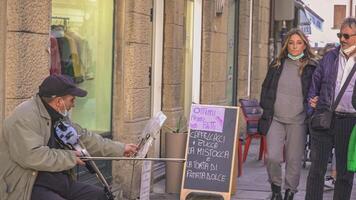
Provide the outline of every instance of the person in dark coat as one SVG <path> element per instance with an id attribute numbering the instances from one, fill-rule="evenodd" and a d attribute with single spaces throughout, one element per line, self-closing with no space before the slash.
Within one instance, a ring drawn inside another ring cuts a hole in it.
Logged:
<path id="1" fill-rule="evenodd" d="M 259 128 L 260 132 L 267 135 L 267 170 L 272 190 L 272 200 L 282 200 L 281 188 L 282 182 L 282 173 L 281 164 L 283 161 L 283 151 L 285 150 L 286 171 L 284 188 L 286 189 L 284 200 L 291 200 L 296 192 L 299 184 L 301 165 L 306 137 L 306 126 L 305 122 L 308 110 L 308 104 L 307 97 L 313 72 L 317 65 L 316 57 L 312 51 L 307 39 L 303 32 L 298 29 L 291 29 L 288 33 L 284 44 L 279 55 L 270 65 L 265 79 L 262 85 L 261 97 L 260 104 L 263 109 L 263 113 L 259 123 Z"/>
<path id="2" fill-rule="evenodd" d="M 319 200 L 323 198 L 324 177 L 327 169 L 328 162 L 333 146 L 335 150 L 337 175 L 334 190 L 333 199 L 338 200 L 349 200 L 351 196 L 354 174 L 347 170 L 347 153 L 349 140 L 353 126 L 356 122 L 356 110 L 352 104 L 352 93 L 354 89 L 354 85 L 356 80 L 356 75 L 354 74 L 334 112 L 333 122 L 330 130 L 315 130 L 311 129 L 311 164 L 307 180 L 306 195 L 305 200 Z M 337 35 L 340 41 L 340 47 L 330 51 L 323 57 L 314 73 L 309 93 L 310 104 L 317 112 L 331 108 L 342 87 L 356 62 L 356 19 L 351 17 L 345 19 L 341 25 L 340 31 Z"/>

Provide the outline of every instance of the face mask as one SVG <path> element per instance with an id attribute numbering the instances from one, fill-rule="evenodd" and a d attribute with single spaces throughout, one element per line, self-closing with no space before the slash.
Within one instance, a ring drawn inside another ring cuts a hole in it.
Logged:
<path id="1" fill-rule="evenodd" d="M 351 46 L 346 49 L 342 49 L 343 53 L 348 56 L 356 49 L 356 45 L 352 45 L 354 46 Z"/>
<path id="2" fill-rule="evenodd" d="M 68 111 L 65 104 L 63 98 L 62 101 L 61 101 L 63 105 L 64 109 L 64 111 L 59 111 L 61 110 L 57 111 L 64 117 L 67 117 L 68 115 Z"/>
<path id="3" fill-rule="evenodd" d="M 294 56 L 288 53 L 288 57 L 293 60 L 298 60 L 304 56 L 304 55 L 303 51 L 300 55 Z"/>

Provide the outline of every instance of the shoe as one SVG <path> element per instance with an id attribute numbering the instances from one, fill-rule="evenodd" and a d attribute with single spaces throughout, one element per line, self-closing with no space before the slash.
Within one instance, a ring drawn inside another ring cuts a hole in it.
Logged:
<path id="1" fill-rule="evenodd" d="M 290 191 L 290 189 L 287 189 L 285 192 L 284 200 L 293 200 L 294 196 L 294 192 Z"/>
<path id="2" fill-rule="evenodd" d="M 326 176 L 325 179 L 324 186 L 331 189 L 334 189 L 335 185 L 335 179 L 331 176 Z"/>
<path id="3" fill-rule="evenodd" d="M 272 195 L 271 200 L 282 200 L 281 187 L 276 185 L 272 183 L 271 186 L 272 191 Z"/>

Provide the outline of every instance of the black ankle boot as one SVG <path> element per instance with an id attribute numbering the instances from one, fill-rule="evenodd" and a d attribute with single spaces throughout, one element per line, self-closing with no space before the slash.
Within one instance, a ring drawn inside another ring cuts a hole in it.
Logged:
<path id="1" fill-rule="evenodd" d="M 271 186 L 272 191 L 272 195 L 271 200 L 282 200 L 281 187 L 276 185 L 272 183 Z"/>
<path id="2" fill-rule="evenodd" d="M 287 189 L 285 192 L 284 200 L 293 200 L 294 194 L 295 193 L 289 190 L 291 189 Z"/>

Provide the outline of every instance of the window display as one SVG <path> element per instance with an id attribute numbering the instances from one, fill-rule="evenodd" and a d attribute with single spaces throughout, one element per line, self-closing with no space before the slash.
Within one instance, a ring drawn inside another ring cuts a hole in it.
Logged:
<path id="1" fill-rule="evenodd" d="M 50 34 L 51 54 L 50 74 L 63 74 L 70 77 L 79 87 L 88 91 L 87 98 L 76 98 L 76 108 L 72 111 L 71 116 L 75 122 L 90 130 L 100 132 L 107 132 L 111 130 L 112 79 L 113 59 L 113 26 L 114 4 L 113 0 L 74 0 L 70 1 L 62 0 L 52 0 L 51 35 Z"/>

